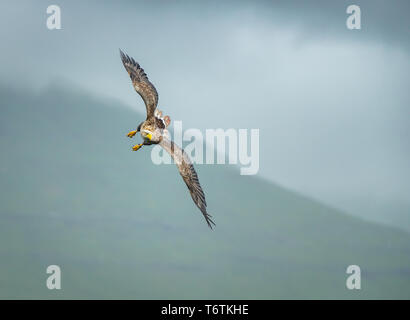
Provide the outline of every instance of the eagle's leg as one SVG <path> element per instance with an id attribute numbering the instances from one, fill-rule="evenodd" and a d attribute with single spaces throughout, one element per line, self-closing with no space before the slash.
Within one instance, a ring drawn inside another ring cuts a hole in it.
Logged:
<path id="1" fill-rule="evenodd" d="M 135 136 L 135 134 L 139 131 L 137 130 L 132 130 L 134 131 L 131 131 L 126 135 L 131 138 L 134 136 Z"/>
<path id="2" fill-rule="evenodd" d="M 132 147 L 132 150 L 135 151 L 139 150 L 144 144 L 145 143 L 140 143 L 142 144 L 138 144 Z"/>

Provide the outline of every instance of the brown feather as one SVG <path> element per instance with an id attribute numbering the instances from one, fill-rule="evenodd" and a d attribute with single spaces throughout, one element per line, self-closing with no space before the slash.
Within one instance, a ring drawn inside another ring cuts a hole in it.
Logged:
<path id="1" fill-rule="evenodd" d="M 123 64 L 131 79 L 134 88 L 137 92 L 142 98 L 146 106 L 147 119 L 154 116 L 154 112 L 157 106 L 158 102 L 158 94 L 153 84 L 149 81 L 147 76 L 145 72 L 135 60 L 124 53 L 120 49 L 120 53 Z"/>
<path id="2" fill-rule="evenodd" d="M 211 218 L 211 215 L 207 211 L 206 207 L 207 207 L 205 195 L 200 184 L 198 176 L 187 154 L 177 145 L 173 141 L 163 138 L 160 144 L 171 156 L 174 160 L 184 181 L 186 184 L 193 200 L 196 205 L 202 213 L 209 227 L 212 229 L 212 225 L 215 225 Z"/>

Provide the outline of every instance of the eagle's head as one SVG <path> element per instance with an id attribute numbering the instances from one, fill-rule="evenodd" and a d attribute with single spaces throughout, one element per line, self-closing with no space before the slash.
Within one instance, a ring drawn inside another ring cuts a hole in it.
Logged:
<path id="1" fill-rule="evenodd" d="M 141 130 L 141 135 L 144 140 L 152 141 L 150 140 L 152 140 L 152 136 L 153 136 L 152 132 L 148 130 Z"/>

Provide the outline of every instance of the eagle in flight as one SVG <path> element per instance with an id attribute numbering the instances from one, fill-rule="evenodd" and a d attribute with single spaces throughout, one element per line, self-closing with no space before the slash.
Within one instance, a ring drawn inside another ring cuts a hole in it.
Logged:
<path id="1" fill-rule="evenodd" d="M 135 151 L 139 150 L 142 146 L 147 145 L 158 144 L 169 153 L 174 160 L 184 181 L 186 184 L 193 200 L 202 213 L 208 225 L 211 229 L 215 223 L 211 220 L 211 215 L 207 213 L 205 196 L 200 184 L 197 174 L 192 164 L 188 155 L 176 144 L 172 140 L 168 139 L 168 132 L 167 128 L 171 121 L 168 115 L 163 117 L 162 111 L 157 110 L 158 98 L 158 94 L 156 89 L 153 84 L 149 81 L 147 75 L 137 62 L 131 57 L 124 53 L 120 50 L 122 62 L 132 81 L 133 86 L 136 91 L 141 97 L 145 103 L 147 116 L 145 121 L 141 122 L 138 126 L 136 130 L 131 131 L 126 135 L 131 138 L 139 132 L 143 139 L 143 143 L 135 145 L 132 149 Z"/>

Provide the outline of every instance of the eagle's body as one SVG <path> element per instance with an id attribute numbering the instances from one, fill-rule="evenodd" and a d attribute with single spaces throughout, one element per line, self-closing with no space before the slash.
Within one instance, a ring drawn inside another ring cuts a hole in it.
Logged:
<path id="1" fill-rule="evenodd" d="M 135 130 L 128 133 L 128 137 L 132 137 L 139 131 L 144 142 L 134 146 L 132 150 L 137 151 L 144 145 L 160 144 L 171 156 L 174 160 L 184 181 L 189 189 L 191 196 L 194 202 L 201 211 L 204 216 L 207 223 L 210 228 L 215 225 L 211 218 L 211 216 L 207 213 L 205 195 L 200 185 L 198 177 L 189 157 L 181 148 L 168 138 L 168 132 L 167 128 L 171 122 L 168 116 L 163 117 L 162 112 L 156 109 L 158 102 L 158 94 L 153 84 L 149 81 L 147 76 L 144 71 L 134 59 L 125 54 L 120 49 L 121 58 L 124 66 L 131 78 L 133 86 L 142 98 L 146 106 L 147 117 Z"/>

